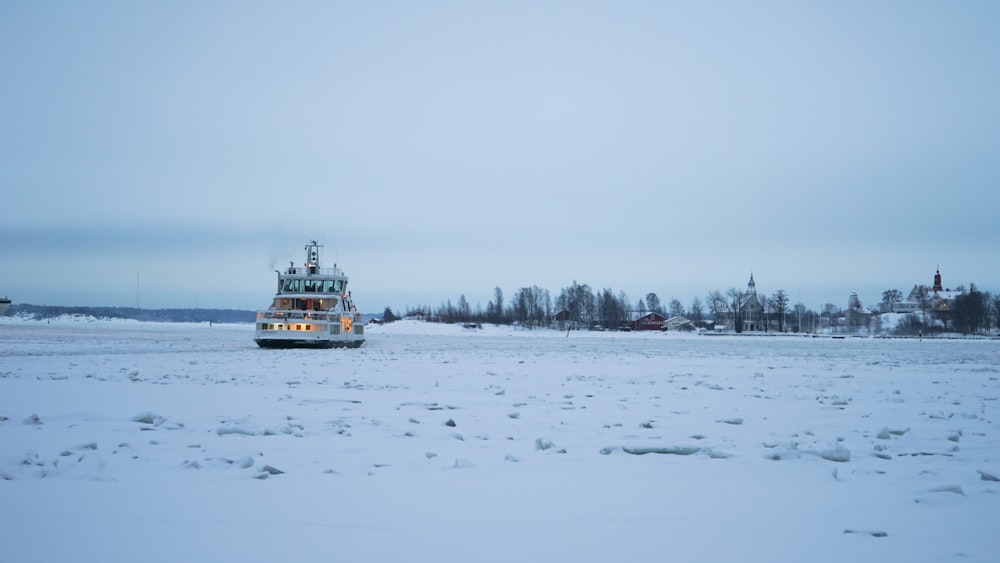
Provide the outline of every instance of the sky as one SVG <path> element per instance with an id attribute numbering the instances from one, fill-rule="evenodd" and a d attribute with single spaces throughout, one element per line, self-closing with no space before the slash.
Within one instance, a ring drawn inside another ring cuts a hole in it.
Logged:
<path id="1" fill-rule="evenodd" d="M 308 239 L 323 242 L 325 266 L 335 261 L 351 278 L 352 295 L 366 313 L 456 301 L 462 295 L 485 308 L 499 286 L 508 299 L 521 287 L 540 286 L 555 296 L 574 282 L 625 293 L 633 302 L 651 292 L 686 305 L 716 289 L 744 288 L 752 271 L 760 293 L 782 290 L 813 309 L 830 302 L 844 307 L 852 290 L 874 305 L 885 290 L 930 283 L 939 267 L 946 283 L 999 292 L 1000 200 L 1000 4 L 993 2 L 365 2 L 14 2 L 0 3 L 0 293 L 21 304 L 262 309 L 273 296 L 277 268 L 301 262 Z"/>

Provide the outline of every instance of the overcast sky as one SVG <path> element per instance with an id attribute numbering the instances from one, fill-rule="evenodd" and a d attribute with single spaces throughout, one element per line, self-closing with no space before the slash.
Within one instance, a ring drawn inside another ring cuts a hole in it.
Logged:
<path id="1" fill-rule="evenodd" d="M 846 307 L 848 294 L 857 289 L 865 305 L 879 302 L 882 291 L 930 283 L 938 265 L 948 287 L 971 284 L 1000 293 L 1000 3 L 991 1 L 565 2 L 49 2 L 0 2 L 0 291 L 16 303 L 258 309 L 271 303 L 276 269 L 302 260 L 304 244 L 313 237 L 323 242 L 327 266 L 336 261 L 350 276 L 354 297 L 367 313 L 467 299 L 485 307 L 497 285 L 509 299 L 519 287 L 538 285 L 556 295 L 574 282 L 625 292 L 634 303 L 649 292 L 687 304 L 713 290 L 745 287 L 752 270 L 759 292 L 782 290 L 814 310 L 829 302 Z"/>

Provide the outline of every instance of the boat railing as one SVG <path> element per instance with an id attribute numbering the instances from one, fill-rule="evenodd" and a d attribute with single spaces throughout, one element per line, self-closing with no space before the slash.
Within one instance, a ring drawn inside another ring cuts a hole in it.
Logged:
<path id="1" fill-rule="evenodd" d="M 332 314 L 328 312 L 318 311 L 286 311 L 277 310 L 273 311 L 257 311 L 257 320 L 264 320 L 268 319 L 289 321 L 306 320 L 317 320 L 326 321 L 339 319 L 339 314 Z"/>
<path id="2" fill-rule="evenodd" d="M 314 286 L 310 287 L 303 287 L 300 289 L 287 289 L 283 287 L 278 294 L 285 296 L 288 296 L 304 294 L 318 294 L 322 296 L 341 296 L 344 292 L 337 290 L 331 288 L 325 291 L 319 289 Z"/>

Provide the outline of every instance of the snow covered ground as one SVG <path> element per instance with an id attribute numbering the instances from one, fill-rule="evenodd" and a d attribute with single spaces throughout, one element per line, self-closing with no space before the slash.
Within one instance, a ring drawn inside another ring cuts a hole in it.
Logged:
<path id="1" fill-rule="evenodd" d="M 369 329 L 366 346 L 356 350 L 260 350 L 252 343 L 252 327 L 81 321 L 42 322 L 3 318 L 0 329 L 0 561 L 837 561 L 995 561 L 1000 551 L 1000 428 L 1000 341 L 847 339 L 521 331 L 492 327 L 478 330 L 405 321 Z"/>

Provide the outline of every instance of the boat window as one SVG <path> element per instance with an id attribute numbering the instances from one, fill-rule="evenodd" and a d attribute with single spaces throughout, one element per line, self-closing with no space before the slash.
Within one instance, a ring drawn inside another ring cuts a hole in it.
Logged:
<path id="1" fill-rule="evenodd" d="M 324 280 L 317 283 L 316 291 L 324 293 L 338 293 L 341 284 L 341 280 Z"/>
<path id="2" fill-rule="evenodd" d="M 281 293 L 317 293 L 340 294 L 344 292 L 346 287 L 346 281 L 341 279 L 328 280 L 298 279 L 291 278 L 282 280 L 280 287 Z"/>

